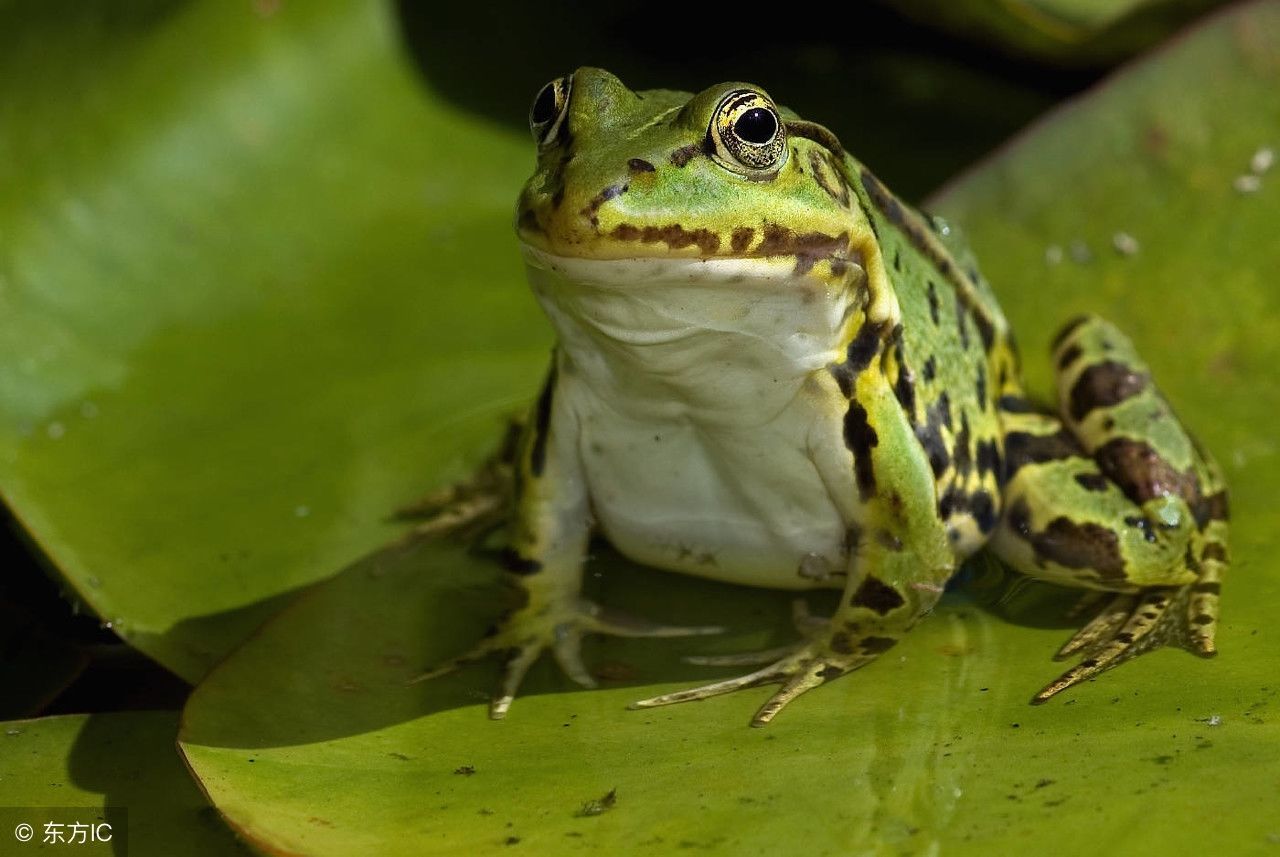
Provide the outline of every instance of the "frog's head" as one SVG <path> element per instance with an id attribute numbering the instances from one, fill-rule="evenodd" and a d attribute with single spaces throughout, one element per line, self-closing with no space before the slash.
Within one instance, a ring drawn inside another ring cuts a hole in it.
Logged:
<path id="1" fill-rule="evenodd" d="M 694 94 L 663 90 L 633 92 L 609 72 L 584 67 L 541 88 L 528 116 L 537 148 L 537 168 L 519 196 L 516 227 L 523 244 L 547 256 L 569 260 L 749 260 L 797 275 L 844 282 L 860 275 L 860 248 L 871 240 L 871 228 L 848 184 L 844 155 L 834 134 L 777 106 L 761 88 L 742 83 L 724 83 Z"/>

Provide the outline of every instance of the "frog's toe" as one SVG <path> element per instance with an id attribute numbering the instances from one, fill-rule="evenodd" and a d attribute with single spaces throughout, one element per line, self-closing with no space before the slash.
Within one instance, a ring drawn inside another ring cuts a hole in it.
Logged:
<path id="1" fill-rule="evenodd" d="M 775 663 L 754 672 L 738 677 L 636 701 L 627 706 L 631 709 L 642 709 L 659 707 L 684 702 L 697 701 L 747 688 L 778 681 L 777 663 Z"/>
<path id="2" fill-rule="evenodd" d="M 796 598 L 792 604 L 792 618 L 794 626 L 802 639 L 798 642 L 764 650 L 717 655 L 686 656 L 682 659 L 687 663 L 704 666 L 754 666 L 772 663 L 802 650 L 811 641 L 817 638 L 831 626 L 829 617 L 816 616 L 810 613 L 807 603 L 803 598 Z"/>
<path id="3" fill-rule="evenodd" d="M 751 726 L 760 727 L 767 725 L 787 704 L 802 694 L 825 683 L 829 679 L 846 671 L 845 669 L 827 664 L 818 663 L 812 665 L 805 671 L 791 678 L 760 708 L 752 719 Z"/>
<path id="4" fill-rule="evenodd" d="M 1132 594 L 1122 594 L 1114 597 L 1110 603 L 1059 649 L 1053 659 L 1060 660 L 1082 651 L 1087 651 L 1114 637 L 1133 612 L 1137 596 Z M 1087 597 L 1081 601 L 1092 601 L 1097 600 Z M 1072 615 L 1078 611 L 1073 608 Z"/>
<path id="5" fill-rule="evenodd" d="M 529 669 L 541 654 L 542 646 L 534 642 L 521 647 L 514 649 L 504 668 L 504 673 L 499 693 L 490 700 L 489 715 L 491 719 L 498 720 L 505 717 L 525 676 Z"/>
<path id="6" fill-rule="evenodd" d="M 449 673 L 466 664 L 481 660 L 493 654 L 502 653 L 506 658 L 499 690 L 490 702 L 489 715 L 492 720 L 504 719 L 528 671 L 546 649 L 550 649 L 557 663 L 570 679 L 585 687 L 596 687 L 596 682 L 583 663 L 581 655 L 581 643 L 584 631 L 577 623 L 563 622 L 555 627 L 550 639 L 538 634 L 517 639 L 511 630 L 495 632 L 468 653 L 410 679 L 408 683 L 418 683 Z"/>
<path id="7" fill-rule="evenodd" d="M 510 651 L 513 646 L 505 640 L 497 626 L 491 628 L 484 639 L 469 651 L 444 663 L 428 669 L 406 680 L 405 684 L 416 684 L 431 680 L 450 673 L 468 664 L 482 660 L 496 653 Z"/>
<path id="8" fill-rule="evenodd" d="M 514 481 L 513 466 L 522 420 L 512 419 L 499 446 L 475 473 L 465 480 L 438 489 L 394 511 L 393 519 L 416 522 L 406 539 L 446 537 L 466 542 L 479 540 L 505 523 L 509 517 Z"/>
<path id="9" fill-rule="evenodd" d="M 764 650 L 718 655 L 704 655 L 686 656 L 681 659 L 685 662 L 693 665 L 720 667 L 753 666 L 772 663 L 796 650 L 796 643 Z"/>
<path id="10" fill-rule="evenodd" d="M 1171 642 L 1185 644 L 1188 636 L 1184 610 L 1189 587 L 1178 588 L 1160 587 L 1146 590 L 1139 595 L 1118 596 L 1060 650 L 1059 656 L 1077 652 L 1085 655 L 1084 659 L 1041 690 L 1032 700 L 1032 704 L 1041 704 L 1066 689 L 1092 678 L 1139 655 Z"/>
<path id="11" fill-rule="evenodd" d="M 666 638 L 720 634 L 725 630 L 723 626 L 680 626 L 657 623 L 608 608 L 593 607 L 586 622 L 588 630 L 597 633 L 625 637 L 651 637 Z"/>
<path id="12" fill-rule="evenodd" d="M 633 709 L 649 708 L 684 702 L 701 700 L 747 688 L 768 684 L 779 684 L 783 685 L 757 712 L 750 725 L 758 727 L 766 725 L 789 703 L 802 694 L 871 660 L 870 656 L 848 656 L 823 653 L 812 644 L 789 647 L 785 656 L 756 671 L 738 677 L 637 701 L 628 706 Z"/>
<path id="13" fill-rule="evenodd" d="M 525 608 L 491 628 L 484 639 L 468 652 L 441 665 L 427 670 L 407 681 L 411 684 L 432 679 L 493 655 L 503 655 L 504 663 L 501 684 L 489 707 L 490 718 L 498 719 L 505 717 L 527 672 L 544 651 L 549 650 L 564 674 L 579 685 L 593 689 L 597 683 L 582 659 L 582 641 L 586 635 L 596 633 L 628 637 L 674 637 L 720 633 L 724 629 L 718 626 L 679 626 L 654 623 L 605 608 L 583 599 L 568 599 L 535 609 Z"/>
<path id="14" fill-rule="evenodd" d="M 462 499 L 443 508 L 434 514 L 428 515 L 410 531 L 408 539 L 447 537 L 462 542 L 478 541 L 504 524 L 507 518 L 507 500 L 499 494 L 489 494 Z"/>
<path id="15" fill-rule="evenodd" d="M 1213 657 L 1217 653 L 1215 640 L 1219 610 L 1220 571 L 1215 563 L 1205 563 L 1206 567 L 1199 580 L 1191 588 L 1191 593 L 1187 601 L 1186 620 L 1188 631 L 1188 648 L 1200 657 Z"/>
<path id="16" fill-rule="evenodd" d="M 581 646 L 583 631 L 574 625 L 563 623 L 555 629 L 555 640 L 552 647 L 553 656 L 565 674 L 572 680 L 583 687 L 590 688 L 596 687 L 597 683 L 584 664 L 581 653 Z"/>

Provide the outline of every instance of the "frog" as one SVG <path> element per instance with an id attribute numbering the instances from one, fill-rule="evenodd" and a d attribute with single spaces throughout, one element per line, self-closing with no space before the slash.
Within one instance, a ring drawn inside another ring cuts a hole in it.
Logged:
<path id="1" fill-rule="evenodd" d="M 517 197 L 515 227 L 528 280 L 557 340 L 545 381 L 504 461 L 505 481 L 488 468 L 481 490 L 450 492 L 492 511 L 496 484 L 508 486 L 506 572 L 522 598 L 472 649 L 421 676 L 427 678 L 496 654 L 503 659 L 502 679 L 488 709 L 494 720 L 506 716 L 528 669 L 547 652 L 578 685 L 597 686 L 581 655 L 584 636 L 676 637 L 719 633 L 719 626 L 679 626 L 643 619 L 583 597 L 589 540 L 599 536 L 631 560 L 667 571 L 779 591 L 839 590 L 839 604 L 829 618 L 798 615 L 798 639 L 782 649 L 689 659 L 709 666 L 754 668 L 740 675 L 636 701 L 639 709 L 705 699 L 757 686 L 774 687 L 750 722 L 763 727 L 799 696 L 878 659 L 932 610 L 965 560 L 983 551 L 1019 575 L 1076 589 L 1095 613 L 1055 656 L 1079 660 L 1031 698 L 1037 704 L 1151 649 L 1172 644 L 1204 657 L 1215 655 L 1221 579 L 1227 567 L 1228 495 L 1220 469 L 1177 418 L 1132 342 L 1115 325 L 1093 314 L 1068 320 L 1051 343 L 1057 402 L 1046 405 L 1025 390 L 1016 338 L 958 229 L 900 200 L 825 127 L 780 106 L 758 85 L 730 81 L 693 93 L 670 90 L 632 91 L 610 72 L 585 66 L 539 89 L 528 114 L 537 165 Z"/>

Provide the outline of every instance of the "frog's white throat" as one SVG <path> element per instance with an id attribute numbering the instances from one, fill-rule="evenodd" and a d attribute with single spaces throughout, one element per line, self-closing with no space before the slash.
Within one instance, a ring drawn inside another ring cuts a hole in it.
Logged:
<path id="1" fill-rule="evenodd" d="M 661 258 L 583 259 L 553 255 L 523 244 L 529 282 L 557 332 L 566 365 L 603 400 L 624 408 L 678 409 L 700 423 L 759 424 L 784 409 L 814 372 L 841 360 L 862 271 L 855 266 L 844 280 L 833 284 L 811 273 L 797 274 L 794 258 Z"/>

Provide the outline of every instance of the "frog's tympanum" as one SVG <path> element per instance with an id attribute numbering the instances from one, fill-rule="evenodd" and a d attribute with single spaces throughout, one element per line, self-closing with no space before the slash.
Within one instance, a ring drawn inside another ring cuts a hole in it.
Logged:
<path id="1" fill-rule="evenodd" d="M 865 665 L 895 645 L 935 604 L 962 560 L 985 546 L 1011 568 L 1033 578 L 1110 595 L 1102 609 L 1059 653 L 1084 658 L 1034 697 L 1036 703 L 1143 652 L 1171 642 L 1204 656 L 1213 655 L 1220 578 L 1227 564 L 1227 500 L 1220 472 L 1177 420 L 1130 341 L 1108 322 L 1089 316 L 1067 322 L 1051 345 L 1058 390 L 1056 413 L 1033 406 L 1024 394 L 1013 336 L 989 286 L 950 226 L 905 205 L 822 126 L 799 118 L 752 84 L 726 83 L 699 92 L 631 91 L 606 71 L 583 68 L 542 88 L 530 110 L 538 166 L 518 197 L 515 221 L 530 283 L 557 334 L 551 368 L 516 449 L 509 568 L 526 601 L 457 664 L 492 653 L 506 653 L 505 677 L 490 714 L 504 716 L 526 671 L 545 649 L 576 682 L 594 684 L 579 655 L 583 635 L 671 636 L 719 630 L 650 624 L 583 599 L 581 587 L 589 537 L 598 533 L 631 559 L 660 568 L 737 584 L 795 590 L 836 587 L 842 595 L 829 621 L 810 620 L 799 641 L 786 649 L 700 661 L 760 668 L 745 675 L 636 702 L 635 707 L 660 706 L 766 684 L 781 686 L 754 716 L 762 726 L 799 695 Z"/>

